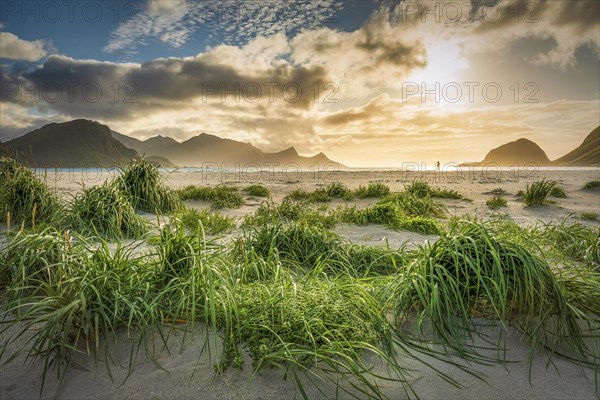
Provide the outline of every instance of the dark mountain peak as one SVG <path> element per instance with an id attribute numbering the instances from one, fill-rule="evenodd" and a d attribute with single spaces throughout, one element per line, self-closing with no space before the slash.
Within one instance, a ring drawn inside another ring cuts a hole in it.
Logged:
<path id="1" fill-rule="evenodd" d="M 179 143 L 174 139 L 170 137 L 166 136 L 158 135 L 145 140 L 143 142 L 148 144 L 153 143 L 167 143 L 172 144 Z"/>
<path id="2" fill-rule="evenodd" d="M 599 126 L 593 130 L 584 140 L 582 144 L 583 145 L 589 144 L 594 142 L 600 140 L 600 126 Z"/>
<path id="3" fill-rule="evenodd" d="M 295 148 L 295 147 L 292 146 L 288 148 L 279 152 L 278 154 L 288 156 L 298 156 L 298 154 Z"/>
<path id="4" fill-rule="evenodd" d="M 588 134 L 580 146 L 565 155 L 554 161 L 554 165 L 565 166 L 600 166 L 600 126 L 594 129 L 590 134 Z"/>
<path id="5" fill-rule="evenodd" d="M 508 166 L 516 164 L 524 164 L 533 163 L 539 165 L 550 165 L 551 162 L 544 151 L 534 142 L 525 138 L 521 138 L 514 141 L 509 142 L 491 150 L 486 156 L 483 161 L 477 164 L 495 164 L 504 166 Z"/>
<path id="6" fill-rule="evenodd" d="M 36 166 L 63 166 L 96 167 L 114 166 L 121 162 L 127 162 L 138 155 L 136 151 L 128 148 L 119 141 L 113 138 L 110 128 L 97 122 L 83 119 L 79 119 L 61 123 L 51 123 L 28 133 L 7 143 L 11 155 Z"/>

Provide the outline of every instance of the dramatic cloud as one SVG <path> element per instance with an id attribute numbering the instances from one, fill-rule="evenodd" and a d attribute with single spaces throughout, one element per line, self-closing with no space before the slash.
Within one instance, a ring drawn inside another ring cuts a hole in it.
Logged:
<path id="1" fill-rule="evenodd" d="M 25 134 L 33 129 L 44 125 L 51 122 L 63 122 L 69 118 L 68 116 L 54 113 L 47 114 L 36 112 L 29 108 L 16 104 L 5 102 L 0 102 L 0 142 L 4 142 Z"/>
<path id="2" fill-rule="evenodd" d="M 105 50 L 109 52 L 134 52 L 138 46 L 157 41 L 173 47 L 183 46 L 199 28 L 216 31 L 215 45 L 191 57 L 156 58 L 143 63 L 88 60 L 52 55 L 35 68 L 26 63 L 0 65 L 0 83 L 2 87 L 2 137 L 15 136 L 47 122 L 79 118 L 95 119 L 120 132 L 144 139 L 159 134 L 183 140 L 203 132 L 252 143 L 267 151 L 278 151 L 293 145 L 300 153 L 313 154 L 319 150 L 349 165 L 397 165 L 403 161 L 426 161 L 451 153 L 456 161 L 477 160 L 491 147 L 523 136 L 539 142 L 552 159 L 575 145 L 599 123 L 597 93 L 586 92 L 572 101 L 558 89 L 537 103 L 524 103 L 523 91 L 514 101 L 511 82 L 502 87 L 505 97 L 498 103 L 490 102 L 482 90 L 486 82 L 474 82 L 478 85 L 473 102 L 463 81 L 457 83 L 463 90 L 460 101 L 436 100 L 437 93 L 423 98 L 421 92 L 408 96 L 405 84 L 415 82 L 429 90 L 470 74 L 494 80 L 498 71 L 473 68 L 481 58 L 521 57 L 529 61 L 522 76 L 540 78 L 539 90 L 564 69 L 576 64 L 575 54 L 583 45 L 598 49 L 598 9 L 590 2 L 503 0 L 472 8 L 469 2 L 443 1 L 436 2 L 408 1 L 391 4 L 385 2 L 358 27 L 346 31 L 307 21 L 312 11 L 334 16 L 337 9 L 333 2 L 274 2 L 265 7 L 258 3 L 234 2 L 244 10 L 232 11 L 230 3 L 175 1 L 149 1 L 138 14 L 117 28 Z M 514 43 L 521 45 L 519 52 L 511 52 Z"/>
<path id="3" fill-rule="evenodd" d="M 127 21 L 123 23 L 113 32 L 111 40 L 104 49 L 107 53 L 134 54 L 138 45 L 145 45 L 153 41 L 158 41 L 173 47 L 179 47 L 186 43 L 191 34 L 199 30 L 205 31 L 209 39 L 227 44 L 248 42 L 260 36 L 269 36 L 279 33 L 289 33 L 301 29 L 309 29 L 321 26 L 333 16 L 342 5 L 332 0 L 306 0 L 255 2 L 225 2 L 214 0 L 198 1 L 172 0 L 150 0 L 147 5 Z M 218 37 L 214 32 L 219 32 Z"/>
<path id="4" fill-rule="evenodd" d="M 34 62 L 39 60 L 47 55 L 47 51 L 45 49 L 45 42 L 41 40 L 31 41 L 23 40 L 11 33 L 7 32 L 0 32 L 0 58 L 4 58 L 8 59 Z"/>
<path id="5" fill-rule="evenodd" d="M 595 49 L 597 55 L 600 48 L 600 5 L 597 0 L 557 1 L 553 0 L 503 0 L 491 7 L 482 6 L 475 11 L 478 23 L 473 25 L 474 29 L 472 33 L 480 38 L 480 42 L 492 47 L 500 47 L 508 45 L 520 38 L 530 37 L 555 40 L 555 45 L 548 51 L 544 52 L 532 49 L 532 55 L 527 59 L 532 63 L 542 65 L 546 64 L 555 65 L 563 69 L 576 64 L 575 53 L 581 46 L 590 45 Z"/>
<path id="6" fill-rule="evenodd" d="M 344 140 L 346 144 L 327 152 L 335 159 L 345 162 L 353 161 L 356 166 L 373 165 L 372 154 L 377 154 L 378 166 L 399 166 L 403 162 L 426 162 L 430 165 L 438 159 L 445 162 L 479 161 L 490 148 L 524 137 L 536 142 L 545 150 L 551 159 L 557 158 L 565 153 L 565 149 L 573 148 L 581 142 L 585 136 L 600 123 L 597 111 L 600 104 L 599 100 L 579 101 L 562 100 L 550 103 L 528 104 L 516 104 L 508 106 L 485 105 L 459 110 L 441 110 L 437 105 L 406 102 L 382 94 L 363 106 L 353 107 L 338 113 L 323 113 L 320 122 L 314 126 L 317 135 L 324 140 Z M 560 121 L 550 117 L 561 114 Z"/>
<path id="7" fill-rule="evenodd" d="M 327 67 L 340 89 L 340 95 L 344 97 L 363 97 L 376 90 L 391 89 L 399 85 L 412 71 L 424 68 L 427 64 L 427 52 L 421 37 L 411 34 L 409 25 L 401 24 L 387 8 L 384 8 L 373 14 L 362 27 L 352 32 L 342 32 L 327 28 L 303 31 L 292 39 L 292 55 L 295 61 L 307 65 L 322 65 Z"/>

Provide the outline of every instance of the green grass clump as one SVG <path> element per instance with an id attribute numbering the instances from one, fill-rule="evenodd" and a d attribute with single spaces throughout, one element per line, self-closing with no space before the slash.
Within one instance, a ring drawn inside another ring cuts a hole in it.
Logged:
<path id="1" fill-rule="evenodd" d="M 354 192 L 355 197 L 360 199 L 371 198 L 383 198 L 390 194 L 390 187 L 382 183 L 369 183 L 367 187 L 360 185 Z"/>
<path id="2" fill-rule="evenodd" d="M 576 261 L 586 263 L 596 269 L 600 269 L 600 229 L 579 223 L 569 223 L 566 219 L 560 223 L 551 222 L 532 229 L 532 233 L 540 243 L 550 247 L 552 252 L 557 259 L 568 257 Z"/>
<path id="3" fill-rule="evenodd" d="M 140 158 L 133 161 L 126 167 L 120 169 L 120 175 L 116 180 L 120 189 L 129 196 L 134 209 L 157 214 L 166 214 L 182 207 L 181 201 L 175 192 L 170 189 L 164 184 L 163 179 L 156 165 L 148 162 L 144 158 Z"/>
<path id="4" fill-rule="evenodd" d="M 395 229 L 411 231 L 424 234 L 435 235 L 439 235 L 442 231 L 439 226 L 437 222 L 433 219 L 428 217 L 418 216 L 412 216 L 401 219 L 399 224 Z"/>
<path id="5" fill-rule="evenodd" d="M 362 225 L 371 223 L 384 225 L 393 228 L 397 226 L 404 215 L 400 209 L 395 204 L 388 202 L 384 203 L 378 203 L 370 207 L 367 207 L 363 209 L 358 209 L 354 207 L 349 208 L 341 213 L 340 217 L 342 221 Z"/>
<path id="6" fill-rule="evenodd" d="M 414 180 L 409 184 L 404 186 L 404 191 L 412 194 L 419 197 L 431 196 L 432 189 L 430 185 L 426 182 L 421 180 Z"/>
<path id="7" fill-rule="evenodd" d="M 204 248 L 201 243 L 201 238 L 197 233 L 202 231 L 202 227 L 197 224 L 196 229 L 192 235 L 187 235 L 183 227 L 176 225 L 166 225 L 161 230 L 160 235 L 160 239 L 156 246 L 156 252 L 158 256 L 157 281 L 161 281 L 164 286 L 171 284 L 176 287 L 178 281 L 183 280 L 195 274 L 199 269 L 201 253 Z"/>
<path id="8" fill-rule="evenodd" d="M 239 344 L 245 343 L 255 364 L 255 369 L 259 370 L 271 364 L 278 364 L 285 359 L 301 366 L 313 365 L 317 361 L 328 361 L 327 357 L 314 359 L 308 354 L 347 353 L 353 354 L 360 360 L 359 352 L 376 344 L 378 340 L 374 324 L 379 322 L 380 314 L 371 320 L 364 316 L 373 310 L 359 310 L 359 302 L 352 302 L 356 298 L 350 294 L 347 287 L 334 281 L 323 281 L 315 279 L 307 279 L 299 285 L 288 279 L 281 282 L 257 282 L 242 284 L 236 290 L 234 303 L 239 315 L 229 314 L 225 310 L 221 311 L 224 325 L 232 325 L 232 342 L 229 349 L 230 360 L 241 359 L 238 348 Z"/>
<path id="9" fill-rule="evenodd" d="M 108 179 L 104 184 L 85 189 L 76 195 L 71 205 L 68 216 L 69 224 L 80 233 L 91 235 L 99 234 L 108 238 L 139 238 L 148 232 L 149 223 L 136 213 L 129 197 L 121 191 L 117 182 Z"/>
<path id="10" fill-rule="evenodd" d="M 247 232 L 240 240 L 240 245 L 235 247 L 236 254 L 241 254 L 247 258 L 254 254 L 264 260 L 280 259 L 283 265 L 289 268 L 306 272 L 322 271 L 332 274 L 344 273 L 353 276 L 363 276 L 372 273 L 381 273 L 394 271 L 401 266 L 404 259 L 404 253 L 365 246 L 352 245 L 329 230 L 319 227 L 290 223 L 257 227 Z"/>
<path id="11" fill-rule="evenodd" d="M 600 181 L 594 180 L 595 181 L 590 181 L 586 183 L 583 187 L 584 190 L 600 190 Z"/>
<path id="12" fill-rule="evenodd" d="M 342 198 L 346 200 L 351 200 L 354 196 L 353 192 L 341 182 L 333 182 L 326 186 L 325 190 L 329 198 Z"/>
<path id="13" fill-rule="evenodd" d="M 32 170 L 10 158 L 2 157 L 0 161 L 0 211 L 3 220 L 6 217 L 15 225 L 23 225 L 29 227 L 39 224 L 60 224 L 64 208 L 56 194 L 48 188 L 45 182 L 36 177 Z M 10 218 L 7 217 L 10 212 Z"/>
<path id="14" fill-rule="evenodd" d="M 447 211 L 443 204 L 433 200 L 429 195 L 422 196 L 408 192 L 401 192 L 399 193 L 391 194 L 379 202 L 380 204 L 391 203 L 395 205 L 407 216 L 418 216 L 438 218 L 446 217 Z"/>
<path id="15" fill-rule="evenodd" d="M 328 192 L 327 188 L 319 188 L 310 194 L 310 198 L 309 199 L 314 202 L 327 202 L 331 201 L 331 197 Z"/>
<path id="16" fill-rule="evenodd" d="M 52 228 L 46 228 L 38 233 L 28 233 L 20 232 L 13 238 L 0 259 L 0 293 L 8 285 L 12 286 L 27 287 L 36 282 L 41 281 L 47 282 L 51 277 L 53 266 L 59 263 L 71 262 L 74 257 L 81 257 L 81 254 L 74 254 L 71 250 L 70 236 L 61 233 L 57 230 Z"/>
<path id="17" fill-rule="evenodd" d="M 524 193 L 522 196 L 526 206 L 539 205 L 547 204 L 547 198 L 550 196 L 558 197 L 562 196 L 566 197 L 566 194 L 562 188 L 558 184 L 558 182 L 544 179 L 543 180 L 535 182 L 530 185 L 528 184 Z"/>
<path id="18" fill-rule="evenodd" d="M 251 196 L 262 197 L 268 197 L 270 194 L 269 190 L 265 187 L 261 185 L 250 185 L 243 189 L 247 194 Z"/>
<path id="19" fill-rule="evenodd" d="M 189 185 L 177 191 L 182 201 L 190 199 L 195 200 L 209 201 L 213 209 L 228 208 L 240 208 L 243 204 L 243 197 L 238 192 L 238 188 L 229 186 L 203 187 Z"/>
<path id="20" fill-rule="evenodd" d="M 560 198 L 567 198 L 567 193 L 565 189 L 557 185 L 558 186 L 553 187 L 551 191 L 550 190 L 550 195 L 551 197 Z"/>
<path id="21" fill-rule="evenodd" d="M 258 227 L 248 232 L 243 239 L 245 249 L 245 253 L 253 252 L 265 259 L 269 258 L 270 254 L 275 251 L 281 259 L 286 261 L 288 266 L 293 265 L 298 266 L 308 271 L 313 269 L 320 264 L 326 265 L 336 258 L 340 245 L 340 238 L 332 232 L 322 228 L 292 223 L 284 225 L 280 224 Z"/>
<path id="22" fill-rule="evenodd" d="M 321 212 L 305 202 L 295 202 L 285 197 L 281 204 L 277 204 L 270 200 L 262 203 L 256 211 L 251 215 L 246 216 L 242 225 L 247 227 L 254 226 L 259 226 L 271 223 L 273 224 L 295 222 L 300 224 L 328 228 L 334 227 L 337 221 L 335 213 Z"/>
<path id="23" fill-rule="evenodd" d="M 14 278 L 1 294 L 3 304 L 9 312 L 5 312 L 0 319 L 0 332 L 3 336 L 3 346 L 0 350 L 0 355 L 9 356 L 6 345 L 13 342 L 29 361 L 40 360 L 44 367 L 40 395 L 44 385 L 44 379 L 53 367 L 60 378 L 71 364 L 76 353 L 97 357 L 105 352 L 105 340 L 116 338 L 117 330 L 125 326 L 133 341 L 131 351 L 142 348 L 150 352 L 152 338 L 147 335 L 148 330 L 164 329 L 160 313 L 153 304 L 158 295 L 154 290 L 154 272 L 141 258 L 134 255 L 134 248 L 117 245 L 117 249 L 111 250 L 106 242 L 100 240 L 100 245 L 88 243 L 84 238 L 78 237 L 73 240 L 57 230 L 48 229 L 38 234 L 16 236 L 5 251 L 0 253 L 0 269 L 12 268 Z M 16 257 L 12 255 L 28 253 L 28 257 Z M 21 340 L 23 334 L 27 335 L 27 343 Z M 45 251 L 43 246 L 53 245 Z"/>
<path id="24" fill-rule="evenodd" d="M 285 198 L 296 200 L 307 200 L 313 202 L 328 202 L 335 198 L 347 200 L 351 200 L 355 198 L 363 199 L 368 198 L 381 198 L 387 196 L 390 192 L 389 186 L 379 183 L 372 183 L 365 187 L 361 185 L 359 188 L 353 191 L 340 182 L 333 182 L 322 188 L 319 188 L 312 192 L 310 192 L 300 189 L 295 190 L 288 194 Z"/>
<path id="25" fill-rule="evenodd" d="M 285 199 L 300 200 L 310 200 L 311 198 L 311 193 L 305 190 L 300 189 L 296 189 L 288 194 Z"/>
<path id="26" fill-rule="evenodd" d="M 337 219 L 341 222 L 363 225 L 368 224 L 380 224 L 395 230 L 404 230 L 427 234 L 439 234 L 440 229 L 436 221 L 430 217 L 418 215 L 407 215 L 399 206 L 392 202 L 380 202 L 372 206 L 361 209 L 354 207 L 341 207 L 336 210 Z"/>
<path id="27" fill-rule="evenodd" d="M 595 212 L 581 212 L 577 214 L 578 218 L 587 220 L 596 221 L 600 220 L 600 214 Z"/>
<path id="28" fill-rule="evenodd" d="M 486 202 L 486 204 L 489 208 L 494 209 L 507 206 L 507 200 L 501 196 L 496 195 L 489 198 Z"/>
<path id="29" fill-rule="evenodd" d="M 517 327 L 529 337 L 532 343 L 531 352 L 532 358 L 537 343 L 541 343 L 553 352 L 572 351 L 583 363 L 594 363 L 597 357 L 586 343 L 587 329 L 600 314 L 599 309 L 594 310 L 588 300 L 579 298 L 583 303 L 572 302 L 565 294 L 565 289 L 545 259 L 535 256 L 525 245 L 505 236 L 496 236 L 491 226 L 466 221 L 456 223 L 452 229 L 435 243 L 422 246 L 416 259 L 400 273 L 392 286 L 397 326 L 403 326 L 410 311 L 416 309 L 418 327 L 428 318 L 433 331 L 442 342 L 465 356 L 477 353 L 477 349 L 468 345 L 465 338 L 472 337 L 476 331 L 474 316 L 482 316 L 508 324 L 518 320 Z M 600 287 L 600 280 L 588 282 L 594 288 Z M 543 334 L 549 331 L 553 332 L 551 339 Z"/>
<path id="30" fill-rule="evenodd" d="M 425 181 L 419 180 L 415 180 L 410 184 L 405 186 L 405 192 L 412 194 L 418 197 L 435 197 L 439 198 L 462 199 L 466 199 L 461 194 L 454 190 L 432 187 Z"/>
<path id="31" fill-rule="evenodd" d="M 223 215 L 217 212 L 212 212 L 206 209 L 200 210 L 190 208 L 186 208 L 174 214 L 174 218 L 180 219 L 184 226 L 194 232 L 198 230 L 200 222 L 201 223 L 206 233 L 213 235 L 230 232 L 236 228 L 236 223 L 234 218 Z"/>

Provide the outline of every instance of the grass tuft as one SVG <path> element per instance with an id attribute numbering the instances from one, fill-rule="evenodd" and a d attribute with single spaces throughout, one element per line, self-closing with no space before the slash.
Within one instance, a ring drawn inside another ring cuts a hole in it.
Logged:
<path id="1" fill-rule="evenodd" d="M 261 185 L 250 185 L 243 189 L 244 192 L 251 196 L 262 197 L 269 197 L 270 193 L 268 189 L 265 187 Z"/>
<path id="2" fill-rule="evenodd" d="M 382 183 L 369 183 L 366 187 L 361 185 L 356 189 L 354 193 L 355 197 L 360 199 L 371 198 L 384 198 L 390 194 L 390 187 Z"/>
<path id="3" fill-rule="evenodd" d="M 182 210 L 177 212 L 173 217 L 180 220 L 184 226 L 193 232 L 197 232 L 201 223 L 206 233 L 213 235 L 230 232 L 236 228 L 236 223 L 234 218 L 226 216 L 216 212 L 212 212 L 206 209 L 200 210 L 189 208 L 185 208 Z"/>
<path id="4" fill-rule="evenodd" d="M 600 219 L 600 214 L 596 212 L 581 212 L 577 214 L 578 218 L 588 220 L 595 221 L 599 221 Z"/>
<path id="5" fill-rule="evenodd" d="M 150 163 L 142 158 L 133 161 L 126 167 L 120 169 L 120 175 L 117 179 L 117 183 L 122 191 L 129 196 L 134 209 L 157 214 L 166 214 L 181 208 L 182 204 L 176 193 L 170 189 L 166 187 L 157 166 Z"/>
<path id="6" fill-rule="evenodd" d="M 404 326 L 412 310 L 417 310 L 417 325 L 423 330 L 425 319 L 430 320 L 432 332 L 447 346 L 451 347 L 464 357 L 479 356 L 476 348 L 469 346 L 469 339 L 478 333 L 474 316 L 483 316 L 506 325 L 513 324 L 527 335 L 531 343 L 530 363 L 538 343 L 555 352 L 572 351 L 581 362 L 595 365 L 597 357 L 586 341 L 587 329 L 592 327 L 600 312 L 593 308 L 598 302 L 587 297 L 577 302 L 565 295 L 564 280 L 559 280 L 545 259 L 541 258 L 528 249 L 533 243 L 524 244 L 505 236 L 496 235 L 491 225 L 463 221 L 455 223 L 450 231 L 436 242 L 421 247 L 418 257 L 399 275 L 391 286 L 395 305 L 395 315 L 397 326 Z M 598 288 L 600 281 L 588 280 L 591 287 Z"/>
<path id="7" fill-rule="evenodd" d="M 583 187 L 584 190 L 600 190 L 600 181 L 594 180 L 595 181 L 590 181 L 586 183 L 585 184 Z"/>
<path id="8" fill-rule="evenodd" d="M 496 209 L 502 207 L 506 207 L 507 205 L 507 200 L 501 196 L 495 195 L 497 196 L 493 196 L 486 201 L 486 205 L 490 208 L 492 209 Z"/>
<path id="9" fill-rule="evenodd" d="M 45 182 L 36 177 L 32 170 L 12 159 L 3 157 L 0 161 L 0 211 L 3 217 L 10 213 L 11 224 L 33 227 L 37 224 L 60 224 L 64 208 L 56 194 L 49 189 Z"/>
<path id="10" fill-rule="evenodd" d="M 242 225 L 246 227 L 265 225 L 271 223 L 271 224 L 295 222 L 302 225 L 308 225 L 326 228 L 331 228 L 336 225 L 337 219 L 335 213 L 322 212 L 312 207 L 307 202 L 296 202 L 286 198 L 278 205 L 271 200 L 262 203 L 256 211 L 251 215 L 246 216 Z"/>
<path id="11" fill-rule="evenodd" d="M 205 187 L 190 185 L 177 191 L 182 201 L 190 199 L 195 200 L 209 201 L 213 209 L 230 208 L 240 208 L 243 204 L 243 199 L 236 187 L 227 186 Z"/>
<path id="12" fill-rule="evenodd" d="M 558 184 L 558 182 L 544 179 L 543 180 L 534 182 L 530 185 L 528 184 L 526 189 L 522 196 L 526 206 L 539 205 L 543 205 L 547 203 L 547 198 L 550 196 L 558 197 L 562 196 L 566 197 L 566 192 Z"/>
<path id="13" fill-rule="evenodd" d="M 80 193 L 76 195 L 71 205 L 68 217 L 70 226 L 79 232 L 88 235 L 94 235 L 99 234 L 107 238 L 139 238 L 149 231 L 149 223 L 136 213 L 129 197 L 120 190 L 119 183 L 113 180 L 109 180 L 101 185 L 85 189 Z"/>
<path id="14" fill-rule="evenodd" d="M 434 200 L 429 195 L 422 196 L 409 192 L 393 193 L 382 200 L 378 203 L 383 204 L 390 203 L 396 206 L 407 216 L 418 216 L 438 218 L 442 218 L 446 216 L 447 212 L 446 208 L 440 203 Z"/>
<path id="15" fill-rule="evenodd" d="M 458 199 L 465 200 L 465 197 L 456 191 L 455 190 L 432 187 L 425 181 L 419 180 L 415 180 L 408 185 L 405 185 L 405 192 L 412 194 L 418 197 L 432 197 L 443 198 Z"/>

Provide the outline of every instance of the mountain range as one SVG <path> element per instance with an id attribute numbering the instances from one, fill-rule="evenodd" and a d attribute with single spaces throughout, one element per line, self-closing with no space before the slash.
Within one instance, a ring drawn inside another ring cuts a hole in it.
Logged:
<path id="1" fill-rule="evenodd" d="M 600 166 L 600 126 L 591 132 L 577 148 L 556 160 L 555 163 L 565 166 Z"/>
<path id="2" fill-rule="evenodd" d="M 219 167 L 234 168 L 237 162 L 242 166 L 255 163 L 257 167 L 292 167 L 310 168 L 318 164 L 322 169 L 325 165 L 346 168 L 344 165 L 331 160 L 323 152 L 311 157 L 300 156 L 294 147 L 275 153 L 264 152 L 250 144 L 203 133 L 180 143 L 169 137 L 157 136 L 143 141 L 113 131 L 107 126 L 94 121 L 80 119 L 62 123 L 51 123 L 22 136 L 2 144 L 2 152 L 16 158 L 32 166 L 45 167 L 108 167 L 125 163 L 138 156 L 143 156 L 148 160 L 164 166 L 195 167 L 216 163 Z"/>
<path id="3" fill-rule="evenodd" d="M 30 166 L 47 167 L 72 167 L 113 166 L 120 161 L 130 160 L 137 156 L 137 152 L 127 147 L 112 138 L 110 129 L 106 126 L 93 121 L 79 119 L 62 123 L 51 123 L 12 140 L 2 144 L 2 152 Z"/>
<path id="4" fill-rule="evenodd" d="M 0 152 L 16 158 L 32 166 L 45 167 L 110 167 L 128 162 L 135 157 L 142 156 L 154 163 L 169 167 L 200 167 L 204 166 L 232 168 L 254 164 L 258 167 L 284 167 L 292 164 L 306 169 L 316 165 L 342 168 L 346 168 L 344 165 L 331 160 L 323 152 L 311 157 L 305 157 L 298 154 L 294 147 L 275 153 L 264 152 L 250 144 L 203 133 L 182 142 L 177 141 L 170 137 L 156 136 L 143 141 L 111 130 L 108 126 L 92 121 L 79 119 L 62 123 L 51 123 L 22 136 L 0 144 Z M 482 162 L 475 163 L 466 163 L 462 165 L 487 165 L 491 164 L 504 166 L 532 164 L 540 166 L 591 166 L 600 167 L 600 125 L 590 133 L 578 147 L 556 160 L 551 161 L 541 147 L 530 140 L 523 138 L 502 145 L 489 151 Z"/>
<path id="5" fill-rule="evenodd" d="M 509 166 L 517 164 L 523 165 L 528 164 L 534 164 L 540 166 L 561 166 L 600 167 L 600 125 L 590 133 L 579 146 L 565 155 L 553 161 L 551 161 L 541 147 L 533 141 L 523 138 L 505 144 L 495 148 L 488 152 L 484 159 L 480 162 L 472 163 L 465 163 L 462 165 L 481 166 L 490 165 Z"/>

